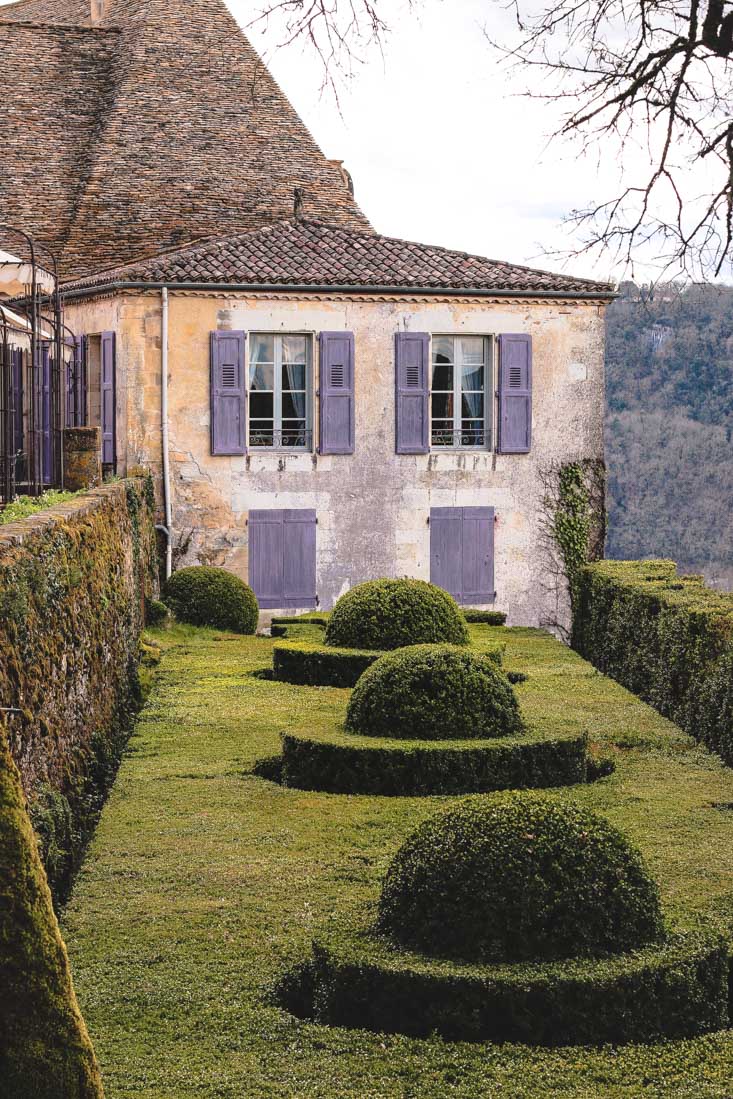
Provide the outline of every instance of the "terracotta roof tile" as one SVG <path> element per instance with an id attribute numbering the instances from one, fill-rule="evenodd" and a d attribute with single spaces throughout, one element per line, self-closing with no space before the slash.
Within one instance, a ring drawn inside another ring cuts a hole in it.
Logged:
<path id="1" fill-rule="evenodd" d="M 66 286 L 67 291 L 99 288 L 113 283 L 196 284 L 243 286 L 260 285 L 309 287 L 386 288 L 409 291 L 419 288 L 450 292 L 471 291 L 555 294 L 584 294 L 608 299 L 614 293 L 608 284 L 543 271 L 437 247 L 382 236 L 372 233 L 309 221 L 288 221 L 233 236 L 205 241 L 137 263 L 114 268 Z"/>

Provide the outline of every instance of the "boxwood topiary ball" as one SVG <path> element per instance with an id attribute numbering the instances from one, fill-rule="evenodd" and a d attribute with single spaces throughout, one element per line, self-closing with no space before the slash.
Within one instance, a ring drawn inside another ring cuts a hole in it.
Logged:
<path id="1" fill-rule="evenodd" d="M 357 585 L 338 600 L 327 625 L 325 637 L 326 644 L 341 647 L 390 650 L 413 644 L 444 642 L 454 644 L 467 644 L 469 639 L 466 622 L 457 604 L 449 594 L 436 586 L 420 580 L 404 579 L 398 580 L 380 579 Z"/>
<path id="2" fill-rule="evenodd" d="M 349 701 L 346 724 L 352 731 L 367 735 L 414 739 L 482 738 L 508 735 L 522 731 L 522 723 L 517 700 L 510 684 L 491 657 L 448 645 L 416 645 L 381 656 L 359 679 Z"/>
<path id="3" fill-rule="evenodd" d="M 657 889 L 638 853 L 610 822 L 584 808 L 534 793 L 523 792 L 497 797 L 474 798 L 425 821 L 398 851 L 386 875 L 379 904 L 378 927 L 404 946 L 429 954 L 479 963 L 501 961 L 550 960 L 627 952 L 662 938 L 663 925 Z"/>
<path id="4" fill-rule="evenodd" d="M 255 634 L 258 621 L 259 609 L 256 597 L 250 588 L 239 578 L 225 569 L 205 566 L 193 566 L 179 570 L 172 575 L 165 587 L 165 600 L 179 621 L 197 625 L 214 627 L 244 634 Z"/>

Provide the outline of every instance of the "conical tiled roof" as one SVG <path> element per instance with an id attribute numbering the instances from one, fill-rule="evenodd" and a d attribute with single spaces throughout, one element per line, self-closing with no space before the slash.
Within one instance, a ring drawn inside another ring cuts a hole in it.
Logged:
<path id="1" fill-rule="evenodd" d="M 196 238 L 240 232 L 293 216 L 295 188 L 303 188 L 303 213 L 318 220 L 350 228 L 370 228 L 352 196 L 349 177 L 336 162 L 328 161 L 237 25 L 223 0 L 109 0 L 102 23 L 91 28 L 88 0 L 25 0 L 0 7 L 0 125 L 3 136 L 3 163 L 0 178 L 0 220 L 22 225 L 59 252 L 65 277 L 73 277 L 149 255 Z"/>

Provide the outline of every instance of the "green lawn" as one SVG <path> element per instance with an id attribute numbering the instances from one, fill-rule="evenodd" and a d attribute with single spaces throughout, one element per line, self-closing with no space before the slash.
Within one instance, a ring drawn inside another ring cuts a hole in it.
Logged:
<path id="1" fill-rule="evenodd" d="M 167 651 L 63 920 L 79 998 L 104 1071 L 108 1099 L 145 1096 L 166 1099 L 230 1097 L 460 1099 L 537 1096 L 692 1097 L 733 1095 L 733 1032 L 647 1047 L 548 1050 L 417 1040 L 321 1027 L 291 1018 L 265 1002 L 266 987 L 283 968 L 307 954 L 312 936 L 330 917 L 375 896 L 390 857 L 410 829 L 447 799 L 352 797 L 286 790 L 250 774 L 254 760 L 277 751 L 280 731 L 295 725 L 323 728 L 342 718 L 348 691 L 285 685 L 251 675 L 270 664 L 271 641 L 179 628 L 157 635 Z M 733 810 L 714 806 L 733 802 L 733 774 L 648 707 L 541 631 L 471 628 L 478 645 L 500 635 L 506 646 L 505 668 L 530 675 L 517 690 L 527 719 L 556 728 L 588 730 L 594 747 L 617 758 L 617 773 L 595 784 L 558 793 L 601 809 L 638 842 L 660 884 L 669 921 L 683 927 L 706 917 L 730 932 L 733 909 Z"/>

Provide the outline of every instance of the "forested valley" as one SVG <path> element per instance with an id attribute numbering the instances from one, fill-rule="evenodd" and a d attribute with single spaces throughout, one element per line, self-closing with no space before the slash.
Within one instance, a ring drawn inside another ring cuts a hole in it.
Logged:
<path id="1" fill-rule="evenodd" d="M 628 282 L 620 284 L 620 298 L 608 309 L 606 368 L 607 406 L 606 433 L 609 521 L 607 557 L 663 556 L 675 559 L 685 571 L 703 571 L 710 583 L 733 588 L 733 287 L 666 284 L 650 290 Z"/>

